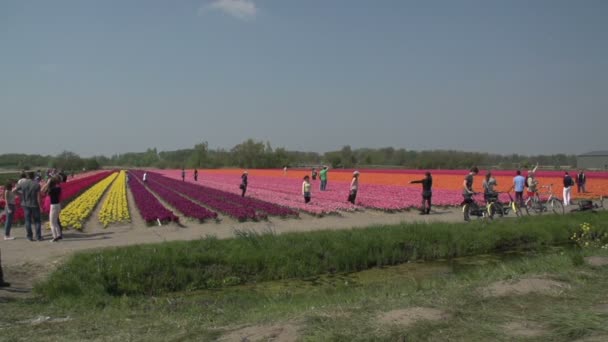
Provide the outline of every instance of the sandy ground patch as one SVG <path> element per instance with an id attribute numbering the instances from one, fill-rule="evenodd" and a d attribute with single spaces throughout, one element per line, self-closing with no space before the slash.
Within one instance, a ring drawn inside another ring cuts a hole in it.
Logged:
<path id="1" fill-rule="evenodd" d="M 584 259 L 586 263 L 592 266 L 594 266 L 599 267 L 608 265 L 608 257 L 590 256 L 592 257 L 585 257 Z"/>
<path id="2" fill-rule="evenodd" d="M 519 337 L 538 337 L 543 335 L 547 333 L 547 329 L 543 326 L 535 322 L 525 321 L 518 321 L 514 322 L 510 322 L 503 325 L 502 328 L 505 334 L 510 336 Z"/>
<path id="3" fill-rule="evenodd" d="M 393 324 L 408 327 L 420 321 L 425 320 L 435 321 L 445 319 L 449 317 L 449 315 L 443 311 L 438 309 L 425 307 L 412 307 L 410 308 L 394 310 L 382 313 L 378 317 L 378 322 L 384 324 Z"/>
<path id="4" fill-rule="evenodd" d="M 299 334 L 298 336 L 299 325 L 292 323 L 285 323 L 281 324 L 259 325 L 242 328 L 228 333 L 222 336 L 218 341 L 227 342 L 249 342 L 262 341 L 285 342 L 293 342 L 297 341 Z"/>
<path id="5" fill-rule="evenodd" d="M 500 281 L 493 283 L 481 291 L 484 297 L 499 297 L 513 295 L 523 295 L 533 293 L 551 295 L 558 295 L 571 287 L 568 284 L 553 280 L 539 277 L 537 278 L 525 278 L 512 281 Z"/>

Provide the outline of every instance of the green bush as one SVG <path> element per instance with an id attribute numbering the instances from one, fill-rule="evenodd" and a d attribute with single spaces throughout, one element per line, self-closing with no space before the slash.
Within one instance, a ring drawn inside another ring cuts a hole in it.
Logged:
<path id="1" fill-rule="evenodd" d="M 48 298 L 67 296 L 132 295 L 155 295 L 171 292 L 211 288 L 261 281 L 308 277 L 326 273 L 359 271 L 373 267 L 390 265 L 416 260 L 430 260 L 498 252 L 520 248 L 535 249 L 561 244 L 572 244 L 571 236 L 578 229 L 581 222 L 589 222 L 599 231 L 607 231 L 607 214 L 582 213 L 577 215 L 532 217 L 494 221 L 490 224 L 476 223 L 419 223 L 388 226 L 373 226 L 365 229 L 333 230 L 275 235 L 241 231 L 235 238 L 222 240 L 212 237 L 194 241 L 129 246 L 75 254 L 52 274 L 46 282 L 37 286 L 36 290 Z"/>

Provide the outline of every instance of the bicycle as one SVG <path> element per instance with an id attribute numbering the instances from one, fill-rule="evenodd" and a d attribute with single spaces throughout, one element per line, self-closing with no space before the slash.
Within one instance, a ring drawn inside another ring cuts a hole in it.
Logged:
<path id="1" fill-rule="evenodd" d="M 553 194 L 553 184 L 548 184 L 550 185 L 541 186 L 540 189 L 548 189 L 543 195 L 547 195 L 546 199 L 541 199 L 539 192 L 535 192 L 533 196 L 527 198 L 525 202 L 525 207 L 530 211 L 540 214 L 544 212 L 548 212 L 550 210 L 555 214 L 563 214 L 565 213 L 563 204 L 561 199 L 560 199 Z"/>
<path id="2" fill-rule="evenodd" d="M 479 218 L 484 218 L 488 217 L 486 208 L 482 208 L 476 201 L 473 196 L 480 194 L 478 193 L 471 193 L 469 198 L 464 200 L 462 204 L 462 208 L 464 220 L 468 222 L 471 216 L 476 216 Z"/>
<path id="3" fill-rule="evenodd" d="M 604 196 L 600 196 L 597 202 L 595 202 L 592 200 L 586 199 L 582 199 L 578 201 L 578 206 L 580 207 L 571 210 L 571 212 L 582 212 L 586 211 L 597 212 L 597 210 L 606 210 L 605 206 L 604 205 Z"/>
<path id="4" fill-rule="evenodd" d="M 510 193 L 511 192 L 496 192 L 496 196 L 490 197 L 486 206 L 488 215 L 492 219 L 496 213 L 500 218 L 508 214 L 511 209 L 517 217 L 521 217 L 528 212 L 525 208 L 522 212 L 522 209 L 514 200 Z M 501 193 L 506 193 L 509 197 L 509 202 L 504 204 L 498 200 L 498 195 Z"/>

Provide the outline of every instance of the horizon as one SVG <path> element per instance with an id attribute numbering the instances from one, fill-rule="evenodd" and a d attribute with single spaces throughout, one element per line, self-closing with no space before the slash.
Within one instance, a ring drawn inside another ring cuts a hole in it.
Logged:
<path id="1" fill-rule="evenodd" d="M 25 2 L 12 0 L 0 2 L 0 37 L 4 47 L 0 59 L 0 101 L 3 120 L 9 127 L 0 136 L 0 152 L 53 155 L 69 150 L 82 156 L 111 155 L 161 146 L 163 151 L 183 149 L 208 140 L 211 149 L 230 148 L 250 138 L 292 151 L 326 152 L 348 145 L 353 149 L 391 147 L 417 151 L 442 149 L 506 155 L 580 154 L 608 148 L 604 131 L 608 124 L 608 45 L 603 44 L 608 27 L 608 2 L 600 0 L 580 2 L 557 0 L 490 2 L 479 0 L 388 1 L 380 3 L 358 0 L 289 2 L 274 0 L 190 0 L 174 3 L 157 0 L 80 2 L 71 0 Z"/>

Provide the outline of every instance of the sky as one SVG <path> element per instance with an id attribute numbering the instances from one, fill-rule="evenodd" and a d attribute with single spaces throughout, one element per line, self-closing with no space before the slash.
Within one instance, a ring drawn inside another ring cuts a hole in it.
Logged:
<path id="1" fill-rule="evenodd" d="M 273 147 L 321 152 L 339 149 L 343 146 L 376 148 L 390 146 L 415 150 L 450 149 L 507 154 L 581 153 L 608 148 L 608 0 L 521 0 L 381 0 L 211 0 L 207 1 L 109 0 L 57 0 L 51 1 L 1 0 L 0 11 L 0 153 L 57 154 L 67 149 L 83 156 L 139 151 L 189 148 L 204 140 L 213 148 L 229 149 L 248 138 L 270 142 Z"/>

